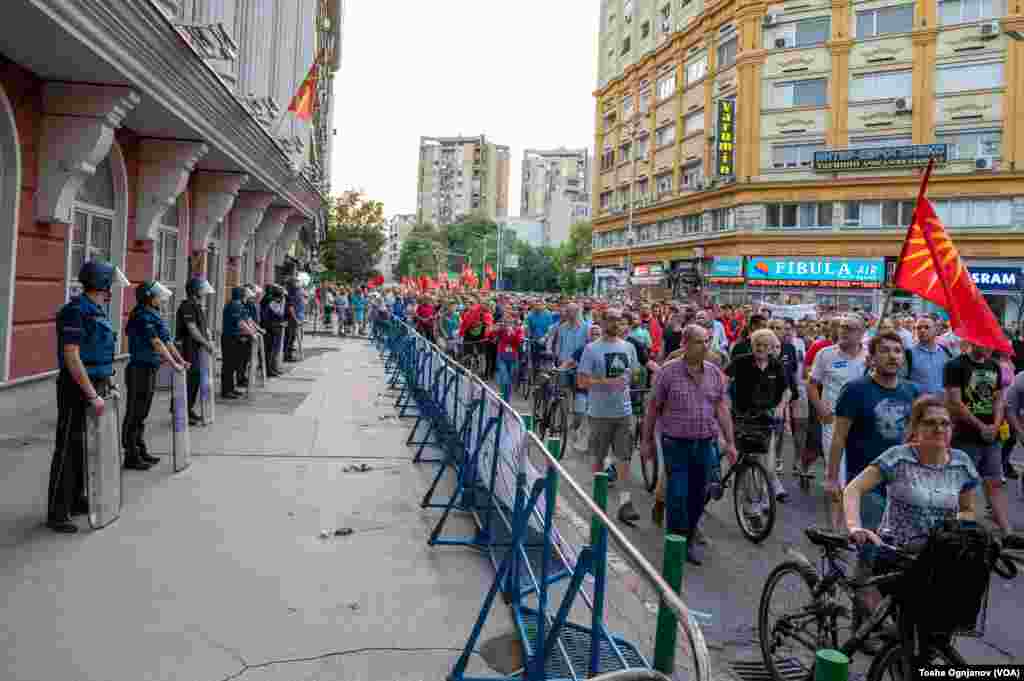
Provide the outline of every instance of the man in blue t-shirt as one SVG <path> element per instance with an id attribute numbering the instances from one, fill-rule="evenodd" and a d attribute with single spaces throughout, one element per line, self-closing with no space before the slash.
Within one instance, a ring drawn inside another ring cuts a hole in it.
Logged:
<path id="1" fill-rule="evenodd" d="M 891 332 L 874 336 L 868 345 L 872 369 L 869 375 L 847 382 L 840 393 L 835 410 L 835 424 L 828 461 L 826 489 L 834 499 L 842 493 L 842 486 L 854 478 L 883 453 L 892 447 L 902 445 L 914 401 L 922 394 L 918 386 L 901 378 L 906 357 L 902 338 Z M 877 488 L 861 498 L 861 514 L 864 528 L 876 531 L 880 525 L 886 502 L 884 489 Z M 861 551 L 861 569 L 866 569 L 873 557 L 873 547 L 864 546 Z M 846 465 L 841 473 L 841 463 Z"/>

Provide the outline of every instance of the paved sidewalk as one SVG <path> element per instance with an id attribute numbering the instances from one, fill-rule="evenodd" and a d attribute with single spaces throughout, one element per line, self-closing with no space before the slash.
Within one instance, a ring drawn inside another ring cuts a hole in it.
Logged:
<path id="1" fill-rule="evenodd" d="M 104 531 L 67 536 L 53 534 L 41 526 L 53 428 L 46 410 L 4 406 L 5 439 L 0 441 L 0 586 L 5 606 L 0 632 L 0 677 L 13 681 L 272 680 L 438 679 L 446 677 L 470 630 L 494 571 L 481 555 L 462 549 L 429 548 L 425 543 L 437 513 L 418 509 L 433 467 L 414 467 L 404 441 L 408 428 L 396 422 L 390 402 L 381 398 L 383 370 L 366 341 L 309 337 L 306 360 L 246 401 L 218 404 L 216 425 L 192 430 L 193 466 L 181 474 L 171 474 L 168 393 L 159 394 L 151 414 L 150 449 L 165 460 L 149 472 L 125 472 L 123 517 Z M 510 631 L 506 608 L 495 607 L 482 640 Z M 352 528 L 350 536 L 320 539 L 321 529 Z M 477 655 L 468 671 L 490 673 Z M 369 472 L 344 472 L 354 464 L 369 464 Z"/>

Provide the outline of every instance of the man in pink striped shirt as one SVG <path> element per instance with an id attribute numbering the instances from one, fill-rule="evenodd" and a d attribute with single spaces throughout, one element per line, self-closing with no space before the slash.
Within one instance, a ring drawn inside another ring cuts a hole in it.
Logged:
<path id="1" fill-rule="evenodd" d="M 644 424 L 641 457 L 653 457 L 655 423 L 659 424 L 667 479 L 666 490 L 666 527 L 669 533 L 686 537 L 688 550 L 687 561 L 699 565 L 703 562 L 702 549 L 692 539 L 704 509 L 706 492 L 712 467 L 718 464 L 717 441 L 720 428 L 723 435 L 726 454 L 733 463 L 736 459 L 732 421 L 726 402 L 726 382 L 720 370 L 706 359 L 710 338 L 709 331 L 692 323 L 683 330 L 684 358 L 668 363 L 657 373 Z"/>

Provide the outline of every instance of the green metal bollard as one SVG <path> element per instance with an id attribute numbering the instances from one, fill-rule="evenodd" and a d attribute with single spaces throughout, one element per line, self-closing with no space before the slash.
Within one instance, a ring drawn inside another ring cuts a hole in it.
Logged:
<path id="1" fill-rule="evenodd" d="M 532 432 L 534 431 L 534 419 L 532 414 L 521 414 L 520 416 L 525 426 L 527 431 Z"/>
<path id="2" fill-rule="evenodd" d="M 661 601 L 658 612 L 654 656 L 654 669 L 669 676 L 673 673 L 677 633 L 677 619 L 675 613 Z M 663 570 L 663 577 L 676 594 L 680 594 L 687 543 L 687 539 L 677 535 L 666 535 L 665 540 Z"/>
<path id="3" fill-rule="evenodd" d="M 560 461 L 562 459 L 561 444 L 561 440 L 558 438 L 548 438 L 546 442 L 546 447 L 555 459 Z"/>
<path id="4" fill-rule="evenodd" d="M 593 498 L 597 506 L 603 511 L 607 512 L 608 494 L 608 474 L 604 472 L 594 474 L 593 489 Z M 591 528 L 590 545 L 594 547 L 597 543 L 598 537 L 602 524 L 596 517 L 592 519 Z"/>
<path id="5" fill-rule="evenodd" d="M 844 654 L 839 651 L 830 649 L 825 649 L 817 651 L 815 663 L 814 681 L 847 681 L 849 674 L 849 658 Z"/>

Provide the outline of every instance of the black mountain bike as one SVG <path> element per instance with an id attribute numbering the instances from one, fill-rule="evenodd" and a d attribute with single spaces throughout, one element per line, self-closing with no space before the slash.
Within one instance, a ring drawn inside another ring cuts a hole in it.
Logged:
<path id="1" fill-rule="evenodd" d="M 708 502 L 719 499 L 723 490 L 732 487 L 734 512 L 741 532 L 751 543 L 760 543 L 771 534 L 776 518 L 777 505 L 767 470 L 757 458 L 770 452 L 777 434 L 778 422 L 772 417 L 746 417 L 734 416 L 735 437 L 738 457 L 736 462 L 722 479 L 719 488 L 711 487 Z"/>
<path id="2" fill-rule="evenodd" d="M 561 451 L 564 455 L 569 444 L 569 435 L 571 424 L 571 413 L 573 394 L 569 386 L 575 377 L 575 369 L 560 369 L 556 368 L 549 371 L 538 372 L 537 383 L 533 391 L 533 405 L 532 410 L 535 433 L 542 442 L 551 436 L 561 439 Z"/>

